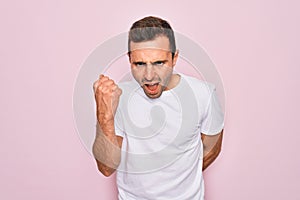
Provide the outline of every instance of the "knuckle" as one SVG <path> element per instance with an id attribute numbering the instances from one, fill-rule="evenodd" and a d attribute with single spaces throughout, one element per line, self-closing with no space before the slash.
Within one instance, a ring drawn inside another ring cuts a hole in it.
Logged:
<path id="1" fill-rule="evenodd" d="M 103 79 L 105 81 L 109 80 L 110 79 L 106 76 L 104 76 Z"/>
<path id="2" fill-rule="evenodd" d="M 114 81 L 110 79 L 106 82 L 111 85 L 112 84 L 114 84 Z"/>
<path id="3" fill-rule="evenodd" d="M 98 87 L 98 81 L 96 81 L 93 83 L 93 87 L 94 89 Z"/>
<path id="4" fill-rule="evenodd" d="M 102 92 L 103 94 L 103 88 L 100 86 L 96 88 L 96 92 L 101 94 Z"/>

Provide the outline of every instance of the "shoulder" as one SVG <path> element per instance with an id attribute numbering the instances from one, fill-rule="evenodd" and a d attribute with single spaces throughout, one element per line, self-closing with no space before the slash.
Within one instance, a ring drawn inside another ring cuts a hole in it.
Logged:
<path id="1" fill-rule="evenodd" d="M 199 79 L 194 77 L 182 74 L 180 74 L 181 76 L 188 84 L 192 89 L 194 93 L 201 96 L 206 96 L 204 97 L 210 96 L 215 89 L 215 85 L 209 82 L 202 80 Z"/>

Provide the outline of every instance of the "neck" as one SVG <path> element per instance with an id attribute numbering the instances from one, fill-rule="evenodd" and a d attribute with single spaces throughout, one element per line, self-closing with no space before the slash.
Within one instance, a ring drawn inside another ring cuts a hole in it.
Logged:
<path id="1" fill-rule="evenodd" d="M 172 74 L 171 79 L 170 77 L 170 81 L 168 85 L 165 89 L 165 90 L 169 90 L 174 88 L 175 87 L 179 84 L 181 78 L 179 74 Z"/>

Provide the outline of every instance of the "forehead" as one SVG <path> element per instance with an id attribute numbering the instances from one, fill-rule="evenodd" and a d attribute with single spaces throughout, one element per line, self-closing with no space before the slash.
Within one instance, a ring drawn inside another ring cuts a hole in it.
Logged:
<path id="1" fill-rule="evenodd" d="M 131 52 L 139 50 L 150 49 L 158 49 L 166 51 L 170 51 L 170 46 L 169 39 L 165 36 L 158 36 L 153 40 L 142 42 L 130 42 L 130 50 Z"/>
<path id="2" fill-rule="evenodd" d="M 130 44 L 131 54 L 130 54 L 132 59 L 134 60 L 139 59 L 145 60 L 152 59 L 166 59 L 170 53 L 169 41 L 167 37 L 163 36 L 159 36 L 154 39 L 154 40 L 142 42 L 136 42 L 138 43 L 132 42 Z"/>
<path id="3" fill-rule="evenodd" d="M 131 59 L 131 61 L 141 61 L 146 62 L 150 61 L 166 60 L 170 59 L 171 55 L 170 51 L 163 50 L 159 49 L 152 49 L 148 48 L 150 49 L 141 49 L 132 51 L 130 55 Z"/>

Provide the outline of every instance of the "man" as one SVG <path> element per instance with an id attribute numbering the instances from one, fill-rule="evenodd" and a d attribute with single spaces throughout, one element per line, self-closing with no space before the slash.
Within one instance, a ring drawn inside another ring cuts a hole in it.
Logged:
<path id="1" fill-rule="evenodd" d="M 132 74 L 135 80 L 119 84 L 119 86 L 107 76 L 101 75 L 94 85 L 95 98 L 97 106 L 97 133 L 93 148 L 93 153 L 96 159 L 99 171 L 106 176 L 110 176 L 117 168 L 117 182 L 119 194 L 119 199 L 130 200 L 156 199 L 177 200 L 194 200 L 204 199 L 204 187 L 202 173 L 216 158 L 220 152 L 221 148 L 223 129 L 223 114 L 216 98 L 215 89 L 213 85 L 182 74 L 173 73 L 173 69 L 178 58 L 173 31 L 169 23 L 162 19 L 155 17 L 146 17 L 134 23 L 130 30 L 128 40 L 128 54 Z"/>

